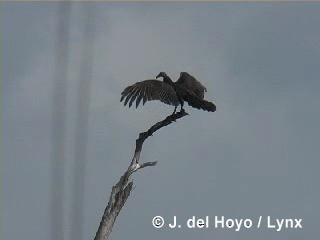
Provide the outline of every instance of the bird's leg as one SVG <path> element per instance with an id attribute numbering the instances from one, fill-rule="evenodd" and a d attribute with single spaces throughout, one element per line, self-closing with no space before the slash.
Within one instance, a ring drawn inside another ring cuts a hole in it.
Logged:
<path id="1" fill-rule="evenodd" d="M 175 108 L 172 114 L 173 116 L 176 112 L 177 106 L 175 106 Z"/>
<path id="2" fill-rule="evenodd" d="M 180 113 L 183 109 L 184 102 L 182 100 L 181 105 Z"/>

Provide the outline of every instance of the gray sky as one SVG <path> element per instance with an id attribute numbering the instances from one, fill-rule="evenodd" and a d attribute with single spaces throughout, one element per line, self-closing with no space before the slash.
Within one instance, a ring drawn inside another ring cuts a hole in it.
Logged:
<path id="1" fill-rule="evenodd" d="M 320 3 L 94 3 L 95 18 L 93 73 L 90 100 L 87 158 L 83 239 L 93 239 L 112 187 L 130 163 L 138 134 L 173 111 L 172 107 L 156 102 L 149 102 L 140 109 L 128 109 L 119 102 L 121 90 L 134 82 L 155 77 L 161 71 L 165 71 L 175 80 L 183 70 L 193 75 L 207 87 L 206 99 L 214 101 L 218 112 L 208 113 L 185 106 L 190 115 L 157 133 L 144 144 L 141 161 L 158 161 L 158 166 L 138 172 L 134 177 L 135 188 L 116 223 L 111 239 L 139 238 L 146 239 L 314 239 L 320 234 L 319 225 L 320 207 L 319 178 L 320 162 L 319 145 L 320 127 L 319 95 L 320 83 Z M 2 3 L 3 83 L 3 157 L 2 168 L 3 196 L 2 205 L 3 239 L 49 239 L 50 225 L 51 164 L 50 160 L 52 112 L 52 92 L 55 51 L 57 3 Z M 71 201 L 76 95 L 83 41 L 83 9 L 86 3 L 72 3 L 71 14 L 66 128 L 66 190 L 65 211 L 67 235 L 70 228 Z M 303 218 L 303 229 L 277 231 L 265 228 L 236 231 L 228 229 L 154 229 L 150 222 L 156 214 L 170 219 L 174 214 L 183 221 L 192 216 L 224 216 L 228 218 L 250 218 L 254 220 L 261 215 L 276 218 Z"/>

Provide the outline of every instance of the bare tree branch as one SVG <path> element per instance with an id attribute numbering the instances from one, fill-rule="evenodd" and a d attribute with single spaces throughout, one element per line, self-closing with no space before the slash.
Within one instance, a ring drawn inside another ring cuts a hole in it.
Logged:
<path id="1" fill-rule="evenodd" d="M 167 117 L 163 120 L 157 123 L 150 127 L 148 131 L 140 133 L 139 137 L 136 141 L 136 145 L 134 155 L 130 165 L 124 174 L 123 174 L 118 182 L 112 189 L 108 204 L 105 210 L 100 223 L 98 230 L 94 239 L 97 240 L 107 240 L 111 232 L 116 219 L 119 213 L 124 205 L 130 194 L 133 186 L 133 182 L 129 179 L 132 173 L 133 173 L 140 169 L 150 166 L 155 166 L 157 162 L 146 162 L 139 165 L 140 156 L 142 149 L 143 144 L 146 139 L 158 130 L 162 128 L 187 115 L 189 115 L 183 109 L 179 112 L 174 114 Z"/>

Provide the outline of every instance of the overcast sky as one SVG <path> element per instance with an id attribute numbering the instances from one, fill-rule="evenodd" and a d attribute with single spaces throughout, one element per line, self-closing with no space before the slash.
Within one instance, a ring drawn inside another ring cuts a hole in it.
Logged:
<path id="1" fill-rule="evenodd" d="M 153 78 L 162 70 L 174 79 L 178 79 L 180 71 L 188 71 L 207 87 L 205 98 L 218 105 L 215 113 L 204 112 L 185 105 L 190 115 L 163 129 L 145 142 L 140 161 L 159 161 L 156 167 L 144 169 L 134 175 L 134 189 L 116 222 L 111 239 L 255 239 L 314 239 L 319 236 L 320 197 L 319 186 L 320 157 L 319 150 L 320 94 L 320 3 L 106 3 L 92 3 L 94 29 L 90 41 L 93 52 L 88 123 L 88 140 L 86 162 L 83 239 L 93 239 L 112 188 L 129 164 L 133 155 L 135 140 L 140 133 L 172 112 L 174 107 L 151 101 L 139 109 L 129 109 L 119 102 L 121 90 L 137 81 Z M 2 207 L 3 239 L 49 239 L 50 229 L 51 170 L 53 87 L 56 51 L 58 3 L 7 3 L 2 3 L 2 90 L 3 116 Z M 84 44 L 84 10 L 89 3 L 72 3 L 70 15 L 66 111 L 65 208 L 66 236 L 70 233 L 72 204 L 78 204 L 71 201 L 74 155 L 76 93 Z M 170 220 L 175 214 L 182 222 L 193 216 L 224 216 L 228 218 L 249 218 L 256 221 L 259 216 L 278 218 L 303 218 L 303 229 L 276 231 L 265 227 L 246 229 L 236 232 L 231 229 L 155 229 L 150 222 L 156 214 Z"/>

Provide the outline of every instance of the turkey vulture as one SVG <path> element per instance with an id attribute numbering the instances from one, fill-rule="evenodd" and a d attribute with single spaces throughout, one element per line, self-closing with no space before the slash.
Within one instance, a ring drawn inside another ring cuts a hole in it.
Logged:
<path id="1" fill-rule="evenodd" d="M 125 98 L 124 105 L 128 103 L 130 108 L 136 99 L 136 106 L 137 108 L 143 99 L 143 106 L 146 101 L 159 100 L 166 104 L 175 106 L 174 114 L 179 103 L 182 111 L 185 100 L 189 105 L 195 108 L 213 112 L 216 110 L 216 106 L 214 104 L 203 99 L 204 97 L 204 92 L 206 92 L 206 88 L 192 76 L 186 72 L 180 72 L 180 78 L 174 83 L 169 76 L 164 72 L 160 72 L 155 79 L 151 79 L 138 82 L 132 85 L 125 88 L 121 94 L 122 95 L 120 101 L 122 102 Z M 163 77 L 163 81 L 155 80 L 160 77 Z"/>

